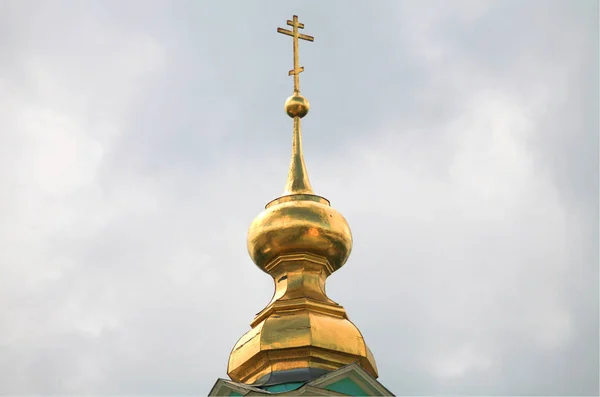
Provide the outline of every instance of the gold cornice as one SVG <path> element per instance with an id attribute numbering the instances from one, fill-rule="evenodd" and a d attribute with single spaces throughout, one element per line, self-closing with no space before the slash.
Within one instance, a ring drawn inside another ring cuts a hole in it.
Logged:
<path id="1" fill-rule="evenodd" d="M 302 261 L 308 263 L 315 264 L 323 267 L 326 271 L 328 276 L 332 274 L 335 270 L 335 269 L 326 258 L 306 252 L 300 252 L 298 253 L 293 253 L 279 256 L 275 258 L 269 262 L 265 265 L 264 270 L 269 273 L 272 274 L 279 265 L 283 263 L 297 262 Z"/>

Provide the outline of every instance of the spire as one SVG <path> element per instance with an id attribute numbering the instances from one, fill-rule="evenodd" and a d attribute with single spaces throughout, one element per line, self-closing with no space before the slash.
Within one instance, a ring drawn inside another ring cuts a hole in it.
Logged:
<path id="1" fill-rule="evenodd" d="M 299 74 L 304 71 L 304 67 L 299 67 L 299 56 L 298 39 L 314 42 L 314 37 L 299 33 L 298 29 L 304 29 L 304 24 L 298 22 L 298 17 L 294 15 L 292 21 L 288 20 L 287 25 L 292 26 L 292 31 L 277 27 L 277 32 L 287 35 L 292 37 L 293 45 L 293 62 L 294 68 L 287 73 L 294 76 L 294 88 L 293 95 L 288 98 L 285 103 L 285 111 L 293 120 L 293 135 L 292 156 L 286 184 L 283 195 L 304 194 L 314 194 L 308 176 L 303 156 L 301 134 L 300 119 L 308 113 L 310 106 L 308 101 L 300 93 Z"/>
<path id="2" fill-rule="evenodd" d="M 349 319 L 344 308 L 328 298 L 325 292 L 326 279 L 345 264 L 352 249 L 352 235 L 346 219 L 332 207 L 327 199 L 314 194 L 309 181 L 302 153 L 300 121 L 308 112 L 310 103 L 300 94 L 299 75 L 305 68 L 299 66 L 298 39 L 313 41 L 313 37 L 297 32 L 305 26 L 294 16 L 288 23 L 292 30 L 278 28 L 277 32 L 293 37 L 294 68 L 288 74 L 294 76 L 294 93 L 286 100 L 285 111 L 294 120 L 292 155 L 288 177 L 283 195 L 268 203 L 263 211 L 253 221 L 248 231 L 247 244 L 250 256 L 256 265 L 274 279 L 275 292 L 271 301 L 251 322 L 251 330 L 241 337 L 229 356 L 228 373 L 233 381 L 257 385 L 277 379 L 290 381 L 310 381 L 328 372 L 356 362 L 372 376 L 378 377 L 375 361 L 359 330 Z"/>

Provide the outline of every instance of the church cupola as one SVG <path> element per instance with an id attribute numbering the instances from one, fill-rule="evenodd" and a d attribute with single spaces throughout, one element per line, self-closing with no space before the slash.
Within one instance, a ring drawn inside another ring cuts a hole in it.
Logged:
<path id="1" fill-rule="evenodd" d="M 355 362 L 375 379 L 378 375 L 375 361 L 360 331 L 349 319 L 344 308 L 328 298 L 325 292 L 326 279 L 345 264 L 352 250 L 352 237 L 349 225 L 343 216 L 331 206 L 328 200 L 315 194 L 310 183 L 302 152 L 301 119 L 309 113 L 309 101 L 300 94 L 299 75 L 305 68 L 299 66 L 298 40 L 314 41 L 313 37 L 298 32 L 305 26 L 294 16 L 292 21 L 286 21 L 292 30 L 277 28 L 278 32 L 293 37 L 294 68 L 288 73 L 294 77 L 294 94 L 285 101 L 285 111 L 293 120 L 292 156 L 287 180 L 283 194 L 266 205 L 265 210 L 256 217 L 249 228 L 247 243 L 249 253 L 255 264 L 274 279 L 275 293 L 270 303 L 252 320 L 251 329 L 237 343 L 229 356 L 228 373 L 233 381 L 251 385 L 261 385 L 280 382 L 308 382 Z"/>

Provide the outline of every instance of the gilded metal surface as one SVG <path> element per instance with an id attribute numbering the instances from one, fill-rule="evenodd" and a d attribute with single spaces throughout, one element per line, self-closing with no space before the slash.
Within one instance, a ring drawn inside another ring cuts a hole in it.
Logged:
<path id="1" fill-rule="evenodd" d="M 295 116 L 294 121 L 293 136 L 292 153 L 289 171 L 283 195 L 302 194 L 314 194 L 313 190 L 310 183 L 306 167 L 303 156 L 302 147 L 302 140 L 300 126 L 300 118 Z"/>
<path id="2" fill-rule="evenodd" d="M 299 56 L 298 39 L 303 39 L 309 41 L 314 41 L 314 37 L 298 33 L 298 29 L 304 29 L 304 24 L 298 22 L 298 17 L 294 15 L 292 21 L 288 20 L 287 24 L 293 27 L 292 31 L 280 28 L 276 31 L 293 37 L 293 59 L 294 69 L 290 70 L 289 75 L 294 75 L 294 90 L 293 95 L 288 98 L 284 104 L 285 112 L 294 119 L 292 156 L 288 178 L 284 191 L 284 195 L 297 194 L 313 194 L 303 157 L 301 136 L 300 119 L 306 115 L 310 108 L 309 101 L 300 94 L 299 74 L 305 69 L 299 66 Z"/>
<path id="3" fill-rule="evenodd" d="M 308 112 L 310 108 L 310 105 L 307 99 L 300 95 L 291 95 L 286 101 L 284 105 L 284 109 L 289 116 L 293 118 L 297 117 L 301 118 L 305 116 Z"/>
<path id="4" fill-rule="evenodd" d="M 258 267 L 265 271 L 268 264 L 277 257 L 284 254 L 302 252 L 308 252 L 326 259 L 334 271 L 339 269 L 346 261 L 352 249 L 352 236 L 348 223 L 342 215 L 330 206 L 322 203 L 304 199 L 273 203 L 255 218 L 249 229 L 248 236 L 248 249 L 251 257 Z"/>
<path id="5" fill-rule="evenodd" d="M 298 95 L 300 91 L 299 84 L 299 73 L 304 72 L 304 67 L 299 67 L 299 56 L 298 39 L 301 39 L 312 42 L 314 41 L 314 37 L 307 35 L 298 33 L 298 29 L 304 29 L 304 24 L 298 22 L 298 18 L 295 14 L 292 21 L 288 20 L 287 23 L 288 26 L 292 26 L 292 31 L 286 29 L 278 28 L 276 32 L 291 36 L 293 39 L 293 56 L 294 68 L 287 73 L 294 76 L 294 93 Z"/>
<path id="6" fill-rule="evenodd" d="M 258 267 L 272 276 L 275 284 L 275 292 L 271 301 L 251 322 L 252 329 L 240 339 L 230 354 L 228 373 L 232 380 L 249 384 L 272 372 L 311 367 L 327 370 L 333 370 L 356 361 L 373 376 L 378 377 L 375 361 L 360 332 L 349 319 L 344 309 L 325 295 L 325 279 L 344 265 L 352 250 L 352 236 L 348 223 L 342 215 L 331 207 L 328 200 L 313 193 L 303 158 L 300 119 L 307 114 L 309 107 L 308 101 L 300 95 L 298 74 L 303 71 L 298 59 L 298 39 L 313 41 L 313 37 L 297 33 L 304 26 L 295 15 L 287 24 L 293 27 L 292 31 L 278 28 L 277 32 L 293 36 L 294 68 L 289 74 L 294 76 L 294 94 L 286 101 L 285 110 L 294 122 L 292 156 L 288 176 L 283 195 L 267 204 L 264 211 L 255 218 L 250 227 L 247 241 L 249 254 Z"/>

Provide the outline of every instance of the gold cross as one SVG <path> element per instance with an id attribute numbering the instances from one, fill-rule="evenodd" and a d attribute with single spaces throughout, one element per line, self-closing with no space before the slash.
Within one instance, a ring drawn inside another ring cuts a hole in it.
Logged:
<path id="1" fill-rule="evenodd" d="M 299 75 L 304 69 L 304 67 L 299 67 L 299 62 L 298 39 L 306 40 L 312 42 L 314 41 L 314 37 L 307 35 L 299 33 L 297 29 L 304 29 L 304 24 L 298 22 L 298 18 L 295 14 L 292 21 L 287 20 L 287 25 L 293 27 L 292 31 L 285 29 L 277 28 L 277 32 L 294 37 L 293 38 L 293 47 L 294 65 L 294 69 L 289 71 L 288 75 L 294 75 L 294 93 L 298 95 L 300 91 L 299 86 Z"/>

